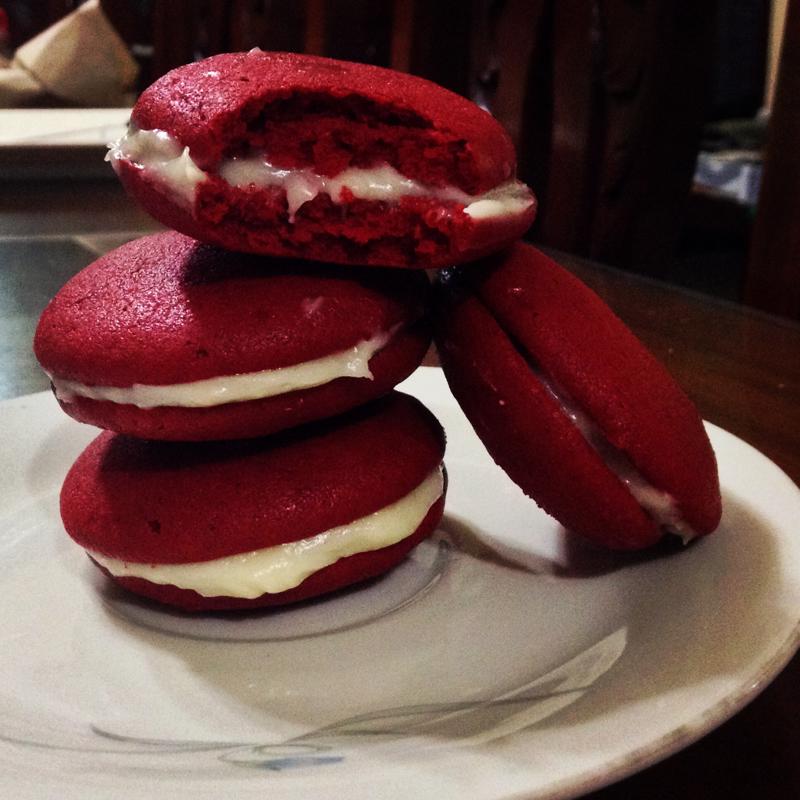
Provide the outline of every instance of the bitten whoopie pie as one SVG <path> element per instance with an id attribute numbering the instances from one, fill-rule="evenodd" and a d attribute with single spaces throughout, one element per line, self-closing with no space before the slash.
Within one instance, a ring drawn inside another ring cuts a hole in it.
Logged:
<path id="1" fill-rule="evenodd" d="M 342 416 L 262 439 L 211 443 L 172 443 L 141 440 L 105 432 L 92 442 L 69 471 L 61 491 L 61 513 L 67 532 L 107 574 L 128 590 L 188 610 L 233 609 L 288 603 L 323 594 L 378 575 L 398 564 L 418 542 L 435 529 L 444 511 L 443 432 L 435 418 L 415 398 L 396 392 Z"/>
<path id="2" fill-rule="evenodd" d="M 686 539 L 713 531 L 721 519 L 721 499 L 715 457 L 697 410 L 665 369 L 595 293 L 545 255 L 527 244 L 517 243 L 510 251 L 448 277 L 442 290 L 442 305 L 438 314 L 437 346 L 449 385 L 492 457 L 529 496 L 569 529 L 610 548 L 635 549 L 653 544 L 668 530 Z"/>
<path id="3" fill-rule="evenodd" d="M 168 226 L 196 238 L 229 249 L 350 264 L 424 268 L 463 262 L 496 250 L 521 236 L 533 220 L 536 201 L 528 188 L 515 179 L 516 158 L 510 138 L 493 117 L 469 101 L 421 78 L 377 67 L 291 53 L 268 53 L 258 50 L 219 55 L 172 70 L 145 91 L 134 108 L 128 132 L 111 147 L 109 158 L 124 185 L 149 213 Z"/>
<path id="4" fill-rule="evenodd" d="M 42 314 L 33 346 L 64 410 L 76 419 L 125 434 L 164 440 L 203 440 L 259 436 L 308 421 L 333 415 L 387 393 L 419 365 L 431 340 L 426 312 L 429 285 L 423 273 L 376 270 L 333 271 L 321 266 L 226 252 L 171 231 L 133 241 L 107 254 L 75 276 L 61 290 Z"/>

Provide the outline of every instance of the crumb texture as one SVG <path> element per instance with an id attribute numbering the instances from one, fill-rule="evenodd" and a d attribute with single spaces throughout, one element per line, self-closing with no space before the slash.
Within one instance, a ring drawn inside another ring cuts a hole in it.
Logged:
<path id="1" fill-rule="evenodd" d="M 509 136 L 493 118 L 470 101 L 421 78 L 377 67 L 305 55 L 260 52 L 221 54 L 177 69 L 161 78 L 141 95 L 131 119 L 141 129 L 164 129 L 178 139 L 202 168 L 212 171 L 224 157 L 252 148 L 264 148 L 281 166 L 314 166 L 324 174 L 333 174 L 347 166 L 369 166 L 385 160 L 409 176 L 434 185 L 452 184 L 472 194 L 484 192 L 513 176 L 517 162 Z"/>

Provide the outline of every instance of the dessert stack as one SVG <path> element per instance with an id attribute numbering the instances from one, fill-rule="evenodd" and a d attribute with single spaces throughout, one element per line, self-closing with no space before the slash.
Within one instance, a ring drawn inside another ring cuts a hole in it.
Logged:
<path id="1" fill-rule="evenodd" d="M 430 285 L 425 269 L 474 258 L 514 240 L 533 218 L 534 196 L 513 178 L 514 156 L 507 135 L 490 116 L 467 101 L 423 80 L 377 68 L 303 56 L 255 52 L 219 56 L 175 70 L 144 92 L 132 114 L 129 131 L 110 151 L 110 161 L 132 195 L 172 230 L 130 242 L 96 261 L 68 282 L 44 311 L 34 346 L 62 408 L 75 419 L 106 429 L 77 460 L 62 485 L 61 512 L 67 532 L 111 578 L 133 592 L 188 610 L 245 608 L 304 600 L 379 575 L 394 566 L 439 523 L 445 505 L 444 436 L 438 421 L 417 400 L 392 390 L 420 364 L 431 342 Z"/>
<path id="2" fill-rule="evenodd" d="M 259 50 L 220 55 L 173 70 L 141 94 L 125 136 L 110 147 L 110 161 L 129 193 L 171 230 L 129 243 L 93 263 L 69 282 L 44 311 L 34 345 L 62 408 L 74 418 L 106 429 L 72 466 L 61 493 L 65 529 L 101 569 L 129 590 L 187 610 L 246 608 L 305 600 L 378 575 L 396 565 L 441 519 L 446 488 L 442 427 L 417 400 L 392 390 L 424 359 L 433 327 L 450 386 L 493 457 L 529 495 L 570 528 L 607 547 L 644 548 L 671 532 L 688 539 L 716 528 L 721 508 L 714 457 L 696 410 L 671 378 L 598 297 L 535 249 L 517 241 L 533 221 L 536 199 L 515 177 L 516 157 L 509 136 L 491 116 L 467 100 L 424 80 L 377 67 Z M 432 291 L 426 272 L 440 270 Z"/>

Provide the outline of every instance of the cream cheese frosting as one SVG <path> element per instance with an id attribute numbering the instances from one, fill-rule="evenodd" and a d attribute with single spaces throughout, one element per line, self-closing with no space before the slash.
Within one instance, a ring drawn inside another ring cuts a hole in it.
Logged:
<path id="1" fill-rule="evenodd" d="M 166 132 L 158 130 L 129 132 L 116 142 L 111 144 L 106 158 L 116 170 L 117 161 L 121 158 L 128 160 L 139 168 L 150 172 L 159 178 L 160 182 L 169 187 L 175 197 L 185 205 L 191 206 L 197 185 L 208 178 L 207 174 L 198 167 L 190 156 L 188 147 L 183 147 Z"/>
<path id="2" fill-rule="evenodd" d="M 670 494 L 651 485 L 630 460 L 625 453 L 612 445 L 605 436 L 598 425 L 563 392 L 549 380 L 535 371 L 538 378 L 587 441 L 598 453 L 606 465 L 623 483 L 646 512 L 658 525 L 671 533 L 678 535 L 686 543 L 698 535 L 683 518 L 675 500 Z"/>
<path id="3" fill-rule="evenodd" d="M 289 221 L 293 221 L 300 208 L 323 192 L 336 204 L 345 202 L 344 189 L 357 199 L 395 203 L 404 197 L 424 197 L 461 204 L 466 215 L 478 220 L 517 215 L 527 210 L 534 202 L 526 184 L 512 179 L 480 195 L 471 195 L 453 186 L 437 187 L 426 185 L 403 175 L 386 163 L 367 168 L 351 167 L 332 177 L 321 176 L 309 168 L 284 169 L 273 165 L 265 153 L 253 153 L 224 160 L 216 167 L 216 174 L 234 187 L 283 188 L 286 194 Z M 132 128 L 119 140 L 111 144 L 108 158 L 114 167 L 121 158 L 152 173 L 186 204 L 191 205 L 198 184 L 210 177 L 192 159 L 188 149 L 183 147 L 169 134 L 161 130 L 144 130 Z"/>
<path id="4" fill-rule="evenodd" d="M 388 547 L 413 534 L 444 490 L 444 469 L 440 466 L 431 473 L 412 491 L 397 501 L 369 515 L 298 541 L 202 562 L 175 564 L 146 564 L 127 562 L 87 550 L 90 557 L 116 577 L 137 577 L 158 584 L 192 590 L 205 597 L 221 596 L 254 599 L 266 593 L 284 592 L 297 586 L 311 575 L 345 557 Z"/>
<path id="5" fill-rule="evenodd" d="M 265 398 L 322 385 L 341 377 L 374 379 L 368 364 L 373 355 L 385 346 L 397 328 L 387 332 L 382 332 L 344 351 L 299 364 L 271 370 L 223 376 L 173 385 L 152 385 L 136 384 L 126 387 L 91 386 L 50 375 L 56 397 L 67 404 L 78 397 L 148 408 L 164 406 L 192 408 L 200 408 Z"/>

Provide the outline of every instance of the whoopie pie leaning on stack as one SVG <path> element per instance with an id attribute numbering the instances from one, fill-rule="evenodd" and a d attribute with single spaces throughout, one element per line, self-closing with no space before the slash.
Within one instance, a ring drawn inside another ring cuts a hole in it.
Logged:
<path id="1" fill-rule="evenodd" d="M 688 540 L 714 531 L 721 519 L 721 497 L 715 457 L 698 411 L 668 372 L 593 291 L 537 249 L 520 242 L 506 251 L 445 278 L 436 319 L 436 339 L 444 371 L 452 391 L 493 458 L 522 489 L 568 529 L 608 548 L 638 550 L 656 543 L 667 532 Z"/>
<path id="2" fill-rule="evenodd" d="M 78 457 L 62 488 L 61 509 L 66 530 L 100 568 L 129 591 L 191 611 L 256 607 L 304 600 L 377 576 L 397 564 L 442 518 L 446 486 L 443 429 L 418 401 L 392 389 L 419 365 L 431 338 L 430 288 L 423 269 L 451 267 L 439 283 L 433 315 L 442 363 L 454 394 L 496 461 L 527 493 L 570 529 L 607 547 L 644 548 L 671 531 L 687 539 L 715 529 L 721 512 L 714 456 L 697 412 L 672 379 L 597 296 L 533 248 L 516 242 L 534 219 L 535 197 L 515 176 L 516 158 L 509 136 L 491 116 L 470 102 L 427 81 L 376 67 L 258 50 L 214 57 L 173 70 L 141 94 L 126 134 L 111 147 L 109 159 L 126 188 L 154 217 L 174 230 L 132 242 L 103 257 L 70 281 L 43 313 L 34 346 L 63 409 L 75 418 L 107 429 Z"/>

